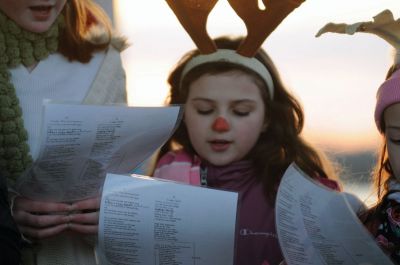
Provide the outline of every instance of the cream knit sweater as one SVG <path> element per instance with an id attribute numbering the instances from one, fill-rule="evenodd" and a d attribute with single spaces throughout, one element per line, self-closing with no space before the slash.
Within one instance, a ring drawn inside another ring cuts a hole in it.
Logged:
<path id="1" fill-rule="evenodd" d="M 125 82 L 125 73 L 123 69 L 119 52 L 111 46 L 106 53 L 97 53 L 89 64 L 73 63 L 58 55 L 53 55 L 38 64 L 36 68 L 30 73 L 25 69 L 12 69 L 12 79 L 17 91 L 24 113 L 24 119 L 29 135 L 33 135 L 29 142 L 33 151 L 37 153 L 37 140 L 40 125 L 42 100 L 46 98 L 56 100 L 80 102 L 84 104 L 100 104 L 127 103 L 127 98 Z M 95 238 L 66 232 L 53 238 L 40 241 L 35 247 L 26 249 L 23 254 L 23 264 L 54 265 L 91 265 L 96 263 L 94 247 Z M 35 94 L 35 90 L 42 89 L 46 88 Z M 66 78 L 61 83 L 62 75 Z"/>

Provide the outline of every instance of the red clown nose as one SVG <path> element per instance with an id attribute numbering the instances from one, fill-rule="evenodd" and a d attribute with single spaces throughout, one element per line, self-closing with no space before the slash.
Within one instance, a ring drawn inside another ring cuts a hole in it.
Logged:
<path id="1" fill-rule="evenodd" d="M 217 117 L 212 126 L 213 130 L 220 132 L 228 131 L 230 128 L 230 127 L 227 121 L 222 117 Z"/>

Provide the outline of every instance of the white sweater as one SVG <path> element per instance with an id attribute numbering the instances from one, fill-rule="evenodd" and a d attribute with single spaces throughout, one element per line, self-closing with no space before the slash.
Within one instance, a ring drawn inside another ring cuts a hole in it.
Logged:
<path id="1" fill-rule="evenodd" d="M 38 140 L 40 136 L 41 112 L 43 99 L 47 98 L 58 101 L 81 102 L 85 104 L 97 104 L 126 103 L 127 99 L 125 83 L 125 76 L 119 52 L 111 46 L 106 53 L 97 53 L 89 64 L 73 63 L 69 62 L 60 55 L 52 55 L 45 60 L 40 62 L 32 72 L 23 67 L 12 69 L 12 81 L 15 87 L 23 112 L 24 123 L 29 135 L 29 143 L 33 157 L 37 156 L 39 145 Z M 96 264 L 94 245 L 94 237 L 85 237 L 84 235 L 65 232 L 57 236 L 39 241 L 38 247 L 28 248 L 23 251 L 23 265 L 92 265 Z"/>
<path id="2" fill-rule="evenodd" d="M 82 102 L 89 90 L 104 58 L 105 53 L 97 53 L 88 64 L 84 64 L 77 62 L 68 62 L 66 58 L 59 54 L 52 54 L 46 60 L 42 61 L 30 72 L 22 65 L 15 69 L 11 69 L 12 81 L 15 87 L 17 96 L 23 113 L 24 125 L 28 133 L 28 143 L 30 147 L 32 157 L 34 160 L 38 157 L 42 119 L 42 114 L 43 100 L 48 99 L 58 102 L 73 102 L 78 103 Z"/>

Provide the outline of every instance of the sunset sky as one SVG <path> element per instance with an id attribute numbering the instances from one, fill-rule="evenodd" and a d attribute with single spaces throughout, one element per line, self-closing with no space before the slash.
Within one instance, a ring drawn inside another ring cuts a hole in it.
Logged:
<path id="1" fill-rule="evenodd" d="M 263 45 L 274 61 L 283 79 L 292 92 L 300 99 L 306 114 L 306 125 L 305 134 L 312 142 L 339 152 L 357 151 L 374 149 L 379 143 L 379 136 L 376 131 L 373 118 L 376 91 L 392 61 L 392 51 L 390 46 L 376 36 L 360 33 L 353 35 L 326 34 L 318 38 L 314 37 L 318 30 L 328 22 L 349 23 L 372 20 L 374 16 L 385 9 L 391 9 L 396 19 L 400 17 L 400 0 L 307 0 L 287 18 L 283 22 L 270 36 Z M 127 37 L 131 46 L 122 53 L 124 65 L 128 78 L 129 101 L 131 105 L 162 105 L 167 92 L 166 79 L 170 70 L 184 53 L 196 47 L 177 20 L 165 1 L 161 0 L 138 1 L 134 0 L 114 0 L 114 19 L 119 32 Z M 231 8 L 226 0 L 219 0 L 208 20 L 208 32 L 210 36 L 247 34 L 244 24 Z"/>

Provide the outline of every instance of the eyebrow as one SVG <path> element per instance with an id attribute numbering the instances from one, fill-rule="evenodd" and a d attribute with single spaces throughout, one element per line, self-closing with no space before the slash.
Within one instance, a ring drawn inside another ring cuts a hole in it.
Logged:
<path id="1" fill-rule="evenodd" d="M 190 100 L 195 101 L 203 101 L 211 102 L 215 101 L 207 98 L 196 97 L 198 98 L 194 98 Z"/>
<path id="2" fill-rule="evenodd" d="M 234 104 L 247 103 L 252 103 L 256 102 L 255 100 L 251 99 L 241 99 L 239 100 L 234 100 L 233 102 Z M 208 98 L 197 97 L 197 98 L 190 99 L 193 101 L 206 101 L 211 103 L 216 101 Z"/>

